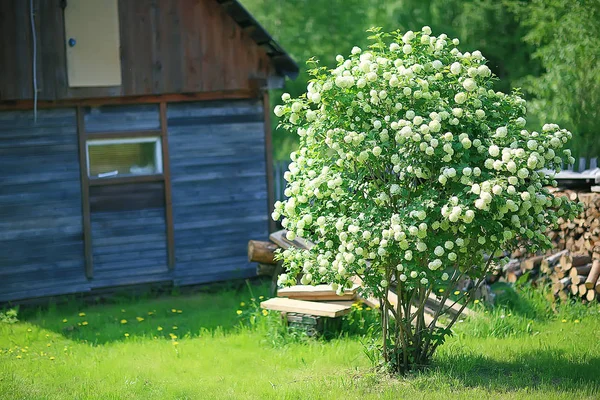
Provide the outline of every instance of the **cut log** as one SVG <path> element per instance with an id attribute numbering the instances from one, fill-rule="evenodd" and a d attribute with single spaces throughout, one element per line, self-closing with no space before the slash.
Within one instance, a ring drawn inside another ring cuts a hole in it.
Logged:
<path id="1" fill-rule="evenodd" d="M 586 294 L 588 290 L 585 286 L 585 284 L 583 283 L 578 285 L 578 294 L 580 297 L 584 297 Z"/>
<path id="2" fill-rule="evenodd" d="M 573 285 L 577 285 L 582 284 L 585 282 L 586 278 L 586 276 L 581 275 L 577 275 L 575 276 L 571 276 L 571 281 Z"/>
<path id="3" fill-rule="evenodd" d="M 345 315 L 351 311 L 351 307 L 334 304 L 329 304 L 321 302 L 316 302 L 299 300 L 277 297 L 261 302 L 261 308 L 277 311 L 290 312 L 327 317 L 333 318 Z"/>
<path id="4" fill-rule="evenodd" d="M 561 270 L 565 272 L 569 270 L 572 266 L 572 258 L 569 252 L 566 254 L 562 255 L 559 260 L 559 266 Z"/>
<path id="5" fill-rule="evenodd" d="M 597 281 L 600 276 L 600 260 L 594 260 L 593 264 L 592 262 L 592 267 L 586 280 L 585 284 L 588 289 L 593 289 L 595 286 Z"/>
<path id="6" fill-rule="evenodd" d="M 256 262 L 266 264 L 276 264 L 276 261 L 274 259 L 275 251 L 280 247 L 274 243 L 263 241 L 250 240 L 247 247 L 248 257 L 248 261 L 252 262 Z"/>
<path id="7" fill-rule="evenodd" d="M 592 289 L 588 289 L 585 296 L 586 300 L 590 302 L 594 300 L 597 296 L 596 295 L 596 291 Z"/>
<path id="8" fill-rule="evenodd" d="M 577 267 L 582 266 L 588 264 L 592 262 L 590 255 L 586 254 L 577 254 L 570 257 L 572 257 L 572 261 L 571 263 L 572 267 Z"/>
<path id="9" fill-rule="evenodd" d="M 513 283 L 517 282 L 518 278 L 522 276 L 524 272 L 523 271 L 522 269 L 511 272 L 509 272 L 506 274 L 506 278 L 507 282 L 512 283 Z"/>
<path id="10" fill-rule="evenodd" d="M 312 301 L 344 301 L 342 300 L 350 301 L 355 299 L 358 285 L 356 285 L 349 289 L 346 289 L 342 295 L 337 295 L 330 285 L 318 285 L 314 286 L 306 285 L 294 285 L 296 286 L 286 287 L 278 290 L 277 297 L 285 297 L 293 299 Z"/>
<path id="11" fill-rule="evenodd" d="M 558 263 L 563 255 L 565 255 L 569 253 L 569 251 L 565 249 L 561 251 L 547 257 L 543 259 L 540 266 L 540 270 L 544 273 L 548 274 L 551 273 L 554 268 Z"/>
<path id="12" fill-rule="evenodd" d="M 537 269 L 539 268 L 544 257 L 544 256 L 539 255 L 541 256 L 537 256 L 530 258 L 527 259 L 521 263 L 521 269 L 524 271 L 532 270 Z"/>
<path id="13" fill-rule="evenodd" d="M 591 269 L 592 265 L 591 263 L 586 265 L 571 268 L 569 272 L 569 276 L 572 277 L 579 275 L 587 277 Z"/>

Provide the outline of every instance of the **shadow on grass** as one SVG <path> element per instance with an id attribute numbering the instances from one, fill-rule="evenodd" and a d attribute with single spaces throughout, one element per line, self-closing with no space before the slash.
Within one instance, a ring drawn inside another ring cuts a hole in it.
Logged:
<path id="1" fill-rule="evenodd" d="M 256 303 L 268 293 L 268 284 L 257 280 L 248 286 L 244 284 L 234 286 L 226 285 L 203 287 L 181 293 L 135 295 L 120 294 L 105 298 L 92 300 L 72 297 L 68 302 L 64 302 L 35 307 L 27 307 L 19 309 L 19 320 L 59 334 L 70 340 L 96 345 L 141 338 L 173 340 L 173 334 L 179 338 L 219 333 L 230 333 L 241 323 L 237 310 L 247 310 L 254 295 Z"/>
<path id="2" fill-rule="evenodd" d="M 508 392 L 531 388 L 536 389 L 553 387 L 556 389 L 574 391 L 580 390 L 592 393 L 600 393 L 600 381 L 597 376 L 600 369 L 600 358 L 574 354 L 559 350 L 539 350 L 521 353 L 516 353 L 514 359 L 505 361 L 490 358 L 483 355 L 465 354 L 459 354 L 449 355 L 437 360 L 431 371 L 451 379 L 463 386 L 476 388 L 484 388 L 491 391 L 504 391 Z"/>

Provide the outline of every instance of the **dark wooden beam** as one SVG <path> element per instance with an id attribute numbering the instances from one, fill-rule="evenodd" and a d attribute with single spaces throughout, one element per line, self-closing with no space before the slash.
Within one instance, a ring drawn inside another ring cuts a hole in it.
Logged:
<path id="1" fill-rule="evenodd" d="M 163 168 L 163 175 L 165 178 L 164 191 L 165 199 L 165 217 L 166 227 L 167 243 L 168 265 L 169 269 L 173 269 L 175 266 L 175 253 L 174 230 L 171 189 L 171 179 L 169 159 L 168 133 L 167 114 L 167 104 L 164 102 L 160 102 L 160 122 L 162 134 L 162 146 Z"/>
<path id="2" fill-rule="evenodd" d="M 161 130 L 151 130 L 147 131 L 128 131 L 106 132 L 100 132 L 88 133 L 85 138 L 88 140 L 117 139 L 126 138 L 155 137 L 159 137 L 163 134 Z"/>
<path id="3" fill-rule="evenodd" d="M 160 182 L 165 181 L 165 176 L 162 174 L 156 174 L 152 175 L 131 176 L 99 178 L 88 179 L 88 186 L 100 186 L 111 185 L 126 184 L 137 183 L 156 182 Z"/>
<path id="4" fill-rule="evenodd" d="M 57 108 L 62 107 L 85 106 L 118 105 L 128 104 L 167 103 L 177 102 L 200 101 L 230 99 L 244 99 L 257 98 L 260 94 L 252 89 L 245 89 L 241 90 L 219 91 L 192 93 L 184 93 L 141 96 L 113 97 L 73 99 L 69 99 L 53 101 L 38 101 L 38 108 Z M 11 110 L 26 110 L 33 109 L 33 100 L 17 100 L 15 101 L 0 101 L 0 111 Z"/>
<path id="5" fill-rule="evenodd" d="M 270 217 L 274 209 L 274 193 L 273 170 L 272 138 L 270 119 L 270 103 L 269 94 L 266 89 L 263 94 L 264 132 L 265 130 L 265 154 L 266 168 L 267 190 L 268 214 L 269 228 L 269 232 L 274 232 L 276 229 L 276 222 Z"/>
<path id="6" fill-rule="evenodd" d="M 80 172 L 82 207 L 82 221 L 84 245 L 85 269 L 86 277 L 89 279 L 93 278 L 93 265 L 92 244 L 91 221 L 89 195 L 89 180 L 87 168 L 87 161 L 86 142 L 84 120 L 84 113 L 81 107 L 77 107 L 76 112 L 79 150 Z"/>

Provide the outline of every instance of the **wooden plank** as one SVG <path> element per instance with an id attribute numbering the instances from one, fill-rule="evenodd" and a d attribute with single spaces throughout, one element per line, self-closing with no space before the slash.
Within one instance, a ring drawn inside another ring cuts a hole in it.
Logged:
<path id="1" fill-rule="evenodd" d="M 449 314 L 455 315 L 459 312 L 462 305 L 458 303 L 454 303 L 451 299 L 446 299 L 444 306 L 444 310 L 445 308 Z M 429 294 L 428 302 L 432 303 L 438 307 L 441 303 L 441 298 L 439 298 L 433 294 Z M 465 307 L 462 312 L 463 316 L 471 317 L 475 316 L 475 312 L 467 307 Z"/>
<path id="2" fill-rule="evenodd" d="M 169 270 L 175 268 L 175 244 L 174 233 L 173 210 L 171 187 L 171 177 L 169 157 L 168 135 L 167 116 L 167 108 L 166 103 L 162 102 L 160 105 L 160 119 L 162 136 L 163 173 L 165 178 L 164 187 L 165 209 L 166 233 L 167 237 L 168 259 Z"/>
<path id="3" fill-rule="evenodd" d="M 161 208 L 165 206 L 164 197 L 164 182 L 150 182 L 148 183 L 136 183 L 124 185 L 112 185 L 90 186 L 90 207 L 92 212 L 120 211 L 125 210 L 133 210 L 151 208 Z"/>
<path id="4" fill-rule="evenodd" d="M 351 311 L 351 307 L 332 304 L 282 298 L 274 298 L 261 302 L 261 308 L 277 311 L 298 313 L 321 316 L 333 318 L 345 315 Z"/>
<path id="5" fill-rule="evenodd" d="M 108 132 L 100 132 L 88 133 L 85 137 L 89 140 L 116 139 L 125 138 L 134 138 L 155 137 L 160 136 L 164 133 L 159 130 L 152 130 L 148 131 L 130 131 Z"/>
<path id="6" fill-rule="evenodd" d="M 302 249 L 309 249 L 313 247 L 313 244 L 309 241 L 305 239 L 296 237 L 293 241 L 289 241 L 285 236 L 288 230 L 281 230 L 270 234 L 269 239 L 281 247 L 285 249 L 290 247 L 294 247 Z"/>
<path id="7" fill-rule="evenodd" d="M 144 183 L 145 182 L 162 182 L 165 180 L 165 176 L 162 174 L 156 174 L 152 175 L 129 176 L 116 178 L 97 178 L 89 179 L 88 177 L 89 186 L 118 185 L 119 184 Z M 85 162 L 83 165 L 86 166 Z M 87 178 L 87 171 L 86 176 Z"/>
<path id="8" fill-rule="evenodd" d="M 314 286 L 306 285 L 296 285 L 289 287 L 285 287 L 278 290 L 277 295 L 279 297 L 285 297 L 293 299 L 318 301 L 339 300 L 337 301 L 346 300 L 355 300 L 357 290 L 359 286 L 357 285 L 349 289 L 345 289 L 343 295 L 337 295 L 330 285 L 325 285 L 323 284 Z"/>
<path id="9" fill-rule="evenodd" d="M 90 279 L 93 277 L 93 264 L 91 222 L 89 195 L 89 179 L 87 171 L 87 166 L 86 143 L 83 111 L 82 107 L 77 107 L 76 115 L 79 146 L 80 175 L 81 185 L 82 207 L 82 218 L 84 242 L 85 269 L 87 278 Z"/>
<path id="10" fill-rule="evenodd" d="M 38 109 L 53 108 L 60 108 L 78 106 L 121 105 L 122 104 L 142 104 L 166 102 L 168 103 L 189 102 L 217 100 L 230 99 L 230 100 L 245 99 L 253 99 L 257 97 L 257 93 L 253 90 L 249 89 L 241 89 L 237 90 L 227 90 L 189 93 L 183 93 L 152 95 L 112 97 L 80 98 L 71 98 L 52 101 L 38 101 Z M 9 110 L 29 110 L 33 109 L 33 100 L 4 100 L 0 102 L 0 111 Z"/>

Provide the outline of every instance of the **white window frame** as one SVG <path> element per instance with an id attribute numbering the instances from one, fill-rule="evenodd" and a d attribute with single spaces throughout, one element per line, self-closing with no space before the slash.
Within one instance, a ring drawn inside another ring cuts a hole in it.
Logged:
<path id="1" fill-rule="evenodd" d="M 107 145 L 124 144 L 147 143 L 154 143 L 155 147 L 154 160 L 156 169 L 156 173 L 152 174 L 132 175 L 125 175 L 126 177 L 135 176 L 141 176 L 158 175 L 163 174 L 163 168 L 162 145 L 161 137 L 142 137 L 140 138 L 105 139 L 95 139 L 86 141 L 86 162 L 87 174 L 90 179 L 103 179 L 120 177 L 118 175 L 112 175 L 104 177 L 95 176 L 91 176 L 90 171 L 90 166 L 89 147 L 92 146 Z"/>

